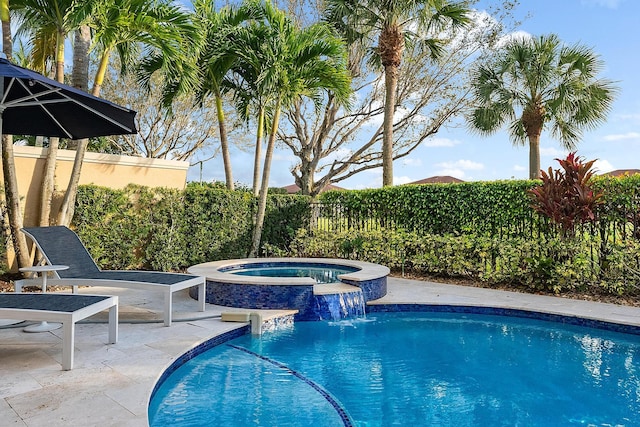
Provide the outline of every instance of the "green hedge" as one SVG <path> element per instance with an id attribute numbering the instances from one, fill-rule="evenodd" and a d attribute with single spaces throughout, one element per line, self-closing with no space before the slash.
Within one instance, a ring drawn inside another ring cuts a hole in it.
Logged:
<path id="1" fill-rule="evenodd" d="M 530 208 L 527 190 L 539 183 L 535 181 L 509 181 L 391 187 L 377 190 L 325 192 L 320 199 L 320 209 L 315 208 L 314 227 L 309 226 L 313 204 L 308 197 L 270 193 L 260 255 L 340 257 L 380 263 L 398 271 L 411 271 L 446 277 L 463 277 L 492 284 L 497 283 L 558 292 L 596 287 L 618 294 L 636 292 L 640 283 L 640 175 L 623 178 L 597 177 L 592 186 L 604 195 L 604 202 L 597 210 L 597 221 L 582 228 L 570 239 L 562 236 Z M 249 251 L 256 200 L 248 190 L 231 191 L 207 184 L 191 184 L 183 191 L 130 186 L 120 191 L 91 186 L 81 186 L 73 224 L 101 267 L 177 270 L 206 261 L 245 257 Z"/>
<path id="2" fill-rule="evenodd" d="M 251 243 L 252 221 L 256 205 L 255 198 L 247 191 L 230 191 L 206 184 L 191 184 L 183 191 L 130 186 L 120 191 L 93 186 L 81 186 L 79 190 L 73 224 L 101 268 L 119 269 L 128 268 L 167 270 L 182 270 L 190 265 L 213 260 L 245 257 L 249 251 Z M 287 247 L 298 229 L 307 226 L 309 219 L 309 197 L 269 194 L 262 243 L 263 247 Z"/>
<path id="3" fill-rule="evenodd" d="M 596 209 L 596 221 L 582 226 L 574 238 L 564 238 L 548 219 L 536 214 L 531 208 L 527 190 L 539 185 L 539 181 L 503 181 L 390 187 L 378 190 L 325 193 L 321 199 L 319 229 L 298 236 L 291 249 L 291 253 L 353 257 L 381 263 L 394 268 L 448 277 L 464 277 L 486 282 L 508 284 L 555 291 L 584 289 L 593 286 L 615 293 L 636 293 L 640 284 L 640 175 L 620 178 L 601 176 L 593 180 L 593 190 L 603 193 L 603 203 Z"/>
<path id="4" fill-rule="evenodd" d="M 387 230 L 353 231 L 340 232 L 317 230 L 312 232 L 300 231 L 291 245 L 288 255 L 306 257 L 330 257 L 347 258 L 383 264 L 397 272 L 423 273 L 441 278 L 464 278 L 488 284 L 496 284 L 527 288 L 532 291 L 541 290 L 556 292 L 573 291 L 584 291 L 596 286 L 605 292 L 617 294 L 637 294 L 640 281 L 640 242 L 631 239 L 618 243 L 611 251 L 606 268 L 601 268 L 589 242 L 582 239 L 564 239 L 558 236 L 540 241 L 518 236 L 498 238 L 471 234 L 454 236 L 425 234 L 414 232 L 391 232 Z"/>
<path id="5" fill-rule="evenodd" d="M 342 209 L 326 209 L 324 216 L 330 221 L 347 222 L 350 228 L 366 229 L 360 226 L 372 221 L 376 224 L 372 228 L 390 228 L 439 235 L 468 233 L 493 235 L 498 234 L 522 235 L 531 233 L 532 221 L 537 219 L 529 205 L 529 199 L 525 191 L 537 185 L 536 181 L 498 181 L 451 184 L 408 185 L 373 190 L 328 192 L 321 195 L 320 202 L 328 206 L 340 206 Z"/>

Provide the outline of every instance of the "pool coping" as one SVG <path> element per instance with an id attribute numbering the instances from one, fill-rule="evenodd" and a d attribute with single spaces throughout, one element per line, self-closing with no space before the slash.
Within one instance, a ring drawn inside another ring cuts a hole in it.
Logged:
<path id="1" fill-rule="evenodd" d="M 633 335 L 640 335 L 640 325 L 635 325 L 613 322 L 605 320 L 586 317 L 577 316 L 569 314 L 562 314 L 538 310 L 477 305 L 450 305 L 415 303 L 409 303 L 405 304 L 367 304 L 367 314 L 374 313 L 391 313 L 414 312 L 444 313 L 467 314 L 476 314 L 522 318 L 545 321 L 556 323 L 580 326 L 596 329 L 623 333 Z"/>
<path id="2" fill-rule="evenodd" d="M 298 263 L 332 265 L 343 265 L 349 267 L 359 268 L 359 271 L 339 275 L 340 279 L 358 282 L 373 280 L 390 274 L 389 268 L 381 265 L 360 261 L 337 258 L 306 258 L 284 257 L 272 257 L 270 258 L 251 258 L 215 261 L 203 263 L 192 266 L 187 269 L 188 273 L 204 276 L 209 280 L 237 284 L 255 284 L 282 285 L 282 279 L 262 276 L 243 276 L 230 274 L 218 270 L 238 265 L 280 263 Z M 289 285 L 316 285 L 316 280 L 306 277 L 287 278 Z"/>

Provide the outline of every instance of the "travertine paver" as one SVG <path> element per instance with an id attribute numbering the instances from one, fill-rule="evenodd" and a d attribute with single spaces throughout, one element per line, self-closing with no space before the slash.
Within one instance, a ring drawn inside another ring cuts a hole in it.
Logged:
<path id="1" fill-rule="evenodd" d="M 76 332 L 75 365 L 72 371 L 61 371 L 61 330 L 38 334 L 26 334 L 19 328 L 0 329 L 0 418 L 2 425 L 28 426 L 147 426 L 147 410 L 148 398 L 159 375 L 175 358 L 199 342 L 242 325 L 238 323 L 226 323 L 213 316 L 232 309 L 208 305 L 204 313 L 193 311 L 194 306 L 186 292 L 174 296 L 174 314 L 176 322 L 169 328 L 162 326 L 162 298 L 142 291 L 93 287 L 80 292 L 117 295 L 120 299 L 120 324 L 119 343 L 111 345 L 107 344 L 106 324 L 79 323 Z M 613 321 L 640 326 L 640 309 L 636 308 L 558 298 L 394 278 L 389 278 L 388 295 L 377 302 L 390 304 L 413 303 L 491 306 L 544 311 L 550 313 Z M 92 319 L 101 322 L 107 320 L 104 314 Z"/>

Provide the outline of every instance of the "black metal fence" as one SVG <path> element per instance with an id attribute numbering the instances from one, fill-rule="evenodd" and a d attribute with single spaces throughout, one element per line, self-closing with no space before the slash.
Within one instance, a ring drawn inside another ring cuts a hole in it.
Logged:
<path id="1" fill-rule="evenodd" d="M 570 264 L 574 266 L 580 262 L 587 262 L 588 267 L 577 269 L 582 272 L 580 279 L 600 283 L 610 279 L 626 286 L 637 287 L 640 283 L 640 196 L 627 198 L 625 203 L 608 201 L 598 207 L 593 221 L 578 224 L 571 230 L 564 230 L 529 207 L 515 210 L 515 216 L 502 212 L 491 212 L 491 207 L 478 207 L 469 210 L 469 216 L 459 215 L 443 216 L 440 210 L 418 212 L 409 216 L 397 206 L 392 209 L 352 208 L 336 203 L 313 203 L 310 228 L 327 232 L 353 234 L 370 231 L 406 232 L 418 235 L 465 236 L 487 237 L 496 243 L 487 250 L 485 262 L 493 265 L 487 266 L 486 271 L 496 268 L 495 262 L 504 248 L 499 248 L 514 241 L 526 242 L 527 249 L 522 249 L 522 262 L 529 263 L 533 262 L 545 269 L 545 262 L 567 262 L 567 257 L 574 257 Z M 398 253 L 410 250 L 400 242 L 385 249 L 390 258 L 399 258 Z"/>
<path id="2" fill-rule="evenodd" d="M 415 215 L 400 214 L 397 209 L 351 208 L 338 203 L 328 203 L 316 202 L 311 204 L 311 218 L 309 229 L 335 232 L 384 230 L 414 232 L 426 234 L 453 235 L 467 233 L 500 237 L 504 236 L 540 238 L 541 235 L 556 235 L 562 232 L 559 227 L 530 208 L 520 209 L 516 212 L 497 212 L 490 209 L 479 209 L 462 219 L 460 215 L 445 217 L 435 212 L 425 211 Z M 640 239 L 640 195 L 627 204 L 617 205 L 606 203 L 597 208 L 594 220 L 575 225 L 575 234 L 585 234 L 615 243 L 629 238 Z"/>

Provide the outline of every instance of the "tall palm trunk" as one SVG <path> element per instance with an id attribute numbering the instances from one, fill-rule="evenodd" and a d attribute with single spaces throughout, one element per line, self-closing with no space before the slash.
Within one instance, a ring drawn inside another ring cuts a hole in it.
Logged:
<path id="1" fill-rule="evenodd" d="M 89 60 L 88 53 L 91 41 L 91 37 L 90 28 L 86 25 L 81 27 L 74 32 L 73 55 L 73 64 L 71 78 L 71 85 L 76 88 L 86 92 L 88 91 L 88 74 Z M 78 140 L 68 141 L 67 149 L 77 149 Z"/>
<path id="2" fill-rule="evenodd" d="M 12 44 L 11 27 L 11 23 L 9 9 L 9 0 L 0 0 L 0 18 L 2 22 L 2 29 L 3 41 L 2 39 L 3 50 L 8 60 L 12 61 Z"/>
<path id="3" fill-rule="evenodd" d="M 529 136 L 529 179 L 540 179 L 540 153 L 539 149 L 540 141 L 540 134 L 536 135 Z"/>
<path id="4" fill-rule="evenodd" d="M 541 133 L 544 127 L 545 108 L 538 96 L 534 103 L 528 106 L 524 109 L 521 120 L 529 141 L 529 179 L 538 179 L 540 176 L 540 154 L 539 149 Z"/>
<path id="5" fill-rule="evenodd" d="M 8 217 L 9 229 L 8 229 L 18 265 L 18 267 L 22 267 L 30 265 L 28 248 L 24 234 L 19 232 L 23 225 L 22 220 L 22 216 L 13 149 L 13 140 L 11 135 L 2 135 L 2 163 L 4 183 L 4 196 L 6 204 L 6 214 Z M 12 60 L 12 40 L 10 27 L 9 0 L 0 0 L 0 17 L 2 22 L 3 42 L 3 51 L 8 59 Z M 2 117 L 0 114 L 0 129 L 2 129 Z M 4 85 L 4 79 L 0 79 L 0 85 Z"/>
<path id="6" fill-rule="evenodd" d="M 382 151 L 383 173 L 383 186 L 393 186 L 393 119 L 395 111 L 396 95 L 398 75 L 398 67 L 391 65 L 385 67 L 385 103 L 383 129 L 383 142 Z"/>
<path id="7" fill-rule="evenodd" d="M 40 210 L 40 215 L 39 222 L 40 226 L 48 226 L 50 223 L 51 210 L 53 198 L 55 179 L 55 173 L 57 157 L 57 153 L 59 144 L 59 138 L 51 137 L 49 141 L 41 189 Z M 65 36 L 64 32 L 58 31 L 56 43 L 56 81 L 64 83 L 64 42 Z"/>
<path id="8" fill-rule="evenodd" d="M 384 112 L 382 157 L 383 167 L 383 186 L 393 186 L 393 123 L 396 101 L 396 95 L 398 78 L 402 55 L 404 50 L 404 37 L 402 29 L 399 25 L 389 25 L 384 28 L 380 34 L 378 48 L 381 62 L 384 67 L 385 79 L 385 99 Z"/>
<path id="9" fill-rule="evenodd" d="M 255 152 L 254 157 L 253 182 L 253 192 L 255 198 L 259 195 L 259 184 L 261 156 L 262 146 L 262 142 L 264 131 L 264 127 L 265 111 L 264 106 L 260 106 L 258 114 L 258 124 L 256 136 Z"/>
<path id="10" fill-rule="evenodd" d="M 108 67 L 109 60 L 110 56 L 110 49 L 105 49 L 100 59 L 100 63 L 97 70 L 95 75 L 94 80 L 92 91 L 92 95 L 96 96 L 100 96 L 100 93 Z"/>
<path id="11" fill-rule="evenodd" d="M 259 250 L 266 211 L 267 197 L 269 184 L 270 170 L 278 127 L 282 100 L 279 98 L 276 103 L 266 152 L 265 156 L 261 187 L 259 195 L 259 200 L 255 226 L 252 240 L 252 244 L 249 257 L 256 257 Z"/>
<path id="12" fill-rule="evenodd" d="M 225 117 L 222 103 L 222 99 L 220 95 L 216 95 L 216 105 L 218 120 L 220 139 L 222 156 L 223 158 L 223 163 L 225 174 L 226 185 L 227 189 L 232 191 L 234 190 L 234 186 L 231 163 L 228 140 L 227 137 Z"/>
<path id="13" fill-rule="evenodd" d="M 85 138 L 80 140 L 74 141 L 76 145 L 76 152 L 73 166 L 71 174 L 58 217 L 57 224 L 68 226 L 72 221 L 75 210 L 75 204 L 81 171 L 89 139 Z M 86 92 L 88 90 L 89 64 L 89 50 L 91 42 L 91 34 L 88 26 L 81 26 L 75 33 L 75 39 L 73 55 L 72 85 L 77 88 Z"/>

